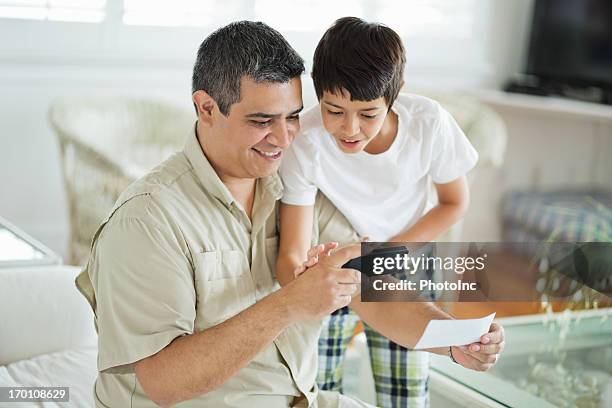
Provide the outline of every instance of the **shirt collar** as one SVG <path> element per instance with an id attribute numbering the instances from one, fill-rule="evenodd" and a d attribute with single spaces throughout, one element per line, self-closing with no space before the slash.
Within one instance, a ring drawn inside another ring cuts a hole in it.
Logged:
<path id="1" fill-rule="evenodd" d="M 274 201 L 278 200 L 282 197 L 283 193 L 283 186 L 280 177 L 277 172 L 276 172 L 271 175 L 258 179 L 258 184 L 259 190 L 270 196 Z"/>
<path id="2" fill-rule="evenodd" d="M 198 141 L 196 131 L 197 121 L 190 131 L 185 144 L 184 153 L 191 164 L 197 177 L 202 185 L 208 191 L 215 197 L 229 207 L 235 200 L 225 185 L 220 179 L 216 172 L 206 157 Z M 262 198 L 268 196 L 275 201 L 281 198 L 283 189 L 281 180 L 276 171 L 275 173 L 269 176 L 258 179 L 257 183 L 259 194 L 262 194 Z"/>

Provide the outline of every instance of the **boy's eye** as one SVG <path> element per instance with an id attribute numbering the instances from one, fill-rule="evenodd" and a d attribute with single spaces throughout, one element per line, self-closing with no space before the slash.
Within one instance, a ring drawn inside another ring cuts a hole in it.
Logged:
<path id="1" fill-rule="evenodd" d="M 362 114 L 362 118 L 363 117 L 367 119 L 372 119 L 376 117 L 378 115 L 372 115 Z"/>
<path id="2" fill-rule="evenodd" d="M 268 126 L 271 122 L 271 120 L 264 121 L 250 120 L 250 124 L 251 123 L 256 126 L 263 127 L 264 127 Z"/>
<path id="3" fill-rule="evenodd" d="M 329 111 L 327 112 L 331 115 L 340 115 L 344 112 L 338 111 L 327 110 Z"/>

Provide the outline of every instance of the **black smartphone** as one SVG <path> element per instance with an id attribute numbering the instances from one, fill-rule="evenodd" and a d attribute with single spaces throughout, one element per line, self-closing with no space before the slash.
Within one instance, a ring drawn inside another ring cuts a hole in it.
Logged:
<path id="1" fill-rule="evenodd" d="M 363 274 L 367 276 L 373 276 L 378 275 L 373 273 L 373 262 L 374 258 L 395 258 L 396 255 L 402 255 L 410 253 L 405 246 L 395 246 L 393 247 L 389 247 L 377 248 L 367 254 L 350 260 L 341 267 L 344 268 L 359 270 Z M 384 273 L 390 273 L 395 272 L 394 270 L 389 270 Z"/>

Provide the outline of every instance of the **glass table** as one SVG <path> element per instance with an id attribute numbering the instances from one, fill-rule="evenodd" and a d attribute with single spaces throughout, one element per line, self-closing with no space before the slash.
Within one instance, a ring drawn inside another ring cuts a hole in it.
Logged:
<path id="1" fill-rule="evenodd" d="M 0 217 L 0 268 L 27 266 L 48 265 L 52 265 L 61 264 L 61 258 L 51 250 L 10 223 L 6 220 Z"/>
<path id="2" fill-rule="evenodd" d="M 506 347 L 498 363 L 490 372 L 482 373 L 467 370 L 453 363 L 446 357 L 432 355 L 431 373 L 432 391 L 445 395 L 452 401 L 461 401 L 454 406 L 509 407 L 551 408 L 555 407 L 612 408 L 612 308 L 598 310 L 566 312 L 548 315 L 534 315 L 497 319 L 504 326 L 506 335 Z"/>

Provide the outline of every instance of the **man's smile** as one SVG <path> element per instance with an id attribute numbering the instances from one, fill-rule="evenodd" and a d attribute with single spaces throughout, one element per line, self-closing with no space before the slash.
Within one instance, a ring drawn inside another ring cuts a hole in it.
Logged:
<path id="1" fill-rule="evenodd" d="M 254 148 L 251 149 L 256 152 L 262 157 L 268 160 L 276 160 L 280 158 L 282 154 L 282 150 L 270 151 L 265 151 Z"/>

